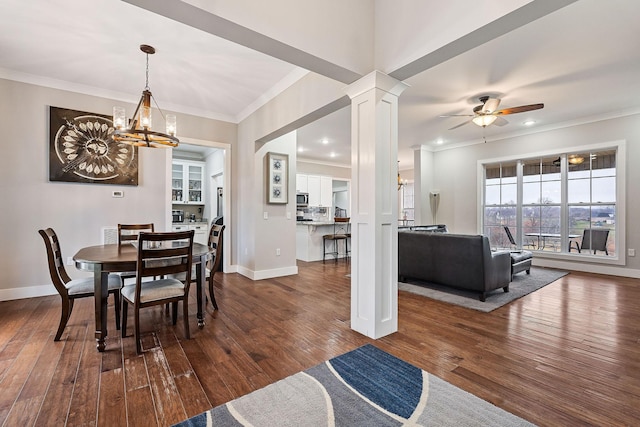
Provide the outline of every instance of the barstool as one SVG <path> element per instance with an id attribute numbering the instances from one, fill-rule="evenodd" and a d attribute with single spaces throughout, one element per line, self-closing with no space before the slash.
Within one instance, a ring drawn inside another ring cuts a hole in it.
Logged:
<path id="1" fill-rule="evenodd" d="M 323 264 L 325 260 L 326 255 L 333 255 L 336 262 L 339 254 L 338 249 L 338 241 L 345 241 L 345 258 L 349 258 L 348 240 L 350 236 L 349 227 L 350 227 L 349 218 L 334 218 L 334 233 L 323 235 Z M 327 247 L 326 242 L 328 241 L 333 242 L 333 251 L 327 253 Z"/>

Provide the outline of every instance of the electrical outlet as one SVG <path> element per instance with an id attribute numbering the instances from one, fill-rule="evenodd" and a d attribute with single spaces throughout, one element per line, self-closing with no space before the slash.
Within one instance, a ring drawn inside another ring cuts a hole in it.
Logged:
<path id="1" fill-rule="evenodd" d="M 291 212 L 287 212 L 286 215 L 286 217 L 289 221 L 292 217 Z"/>
<path id="2" fill-rule="evenodd" d="M 281 251 L 280 248 L 276 248 L 276 256 L 280 256 L 281 255 Z"/>
<path id="3" fill-rule="evenodd" d="M 74 265 L 74 262 L 72 257 L 67 257 L 67 265 Z"/>
<path id="4" fill-rule="evenodd" d="M 628 256 L 633 257 L 637 256 L 636 255 L 636 253 L 635 249 L 628 249 Z"/>

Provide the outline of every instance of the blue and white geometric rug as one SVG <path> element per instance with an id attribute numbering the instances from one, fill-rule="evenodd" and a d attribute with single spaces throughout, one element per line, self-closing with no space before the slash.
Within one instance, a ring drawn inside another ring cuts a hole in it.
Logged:
<path id="1" fill-rule="evenodd" d="M 179 426 L 393 426 L 532 426 L 528 422 L 446 382 L 369 344 L 357 349 L 205 412 L 179 424 Z"/>

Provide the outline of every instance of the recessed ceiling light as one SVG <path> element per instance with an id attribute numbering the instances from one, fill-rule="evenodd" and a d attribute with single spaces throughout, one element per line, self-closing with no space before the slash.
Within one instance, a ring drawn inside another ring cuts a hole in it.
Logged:
<path id="1" fill-rule="evenodd" d="M 527 126 L 531 126 L 535 124 L 537 122 L 533 120 L 528 120 L 524 122 L 523 121 L 523 125 Z"/>
<path id="2" fill-rule="evenodd" d="M 331 158 L 336 157 L 336 153 L 335 152 L 331 152 L 330 155 Z"/>
<path id="3" fill-rule="evenodd" d="M 324 143 L 325 145 L 329 143 L 329 142 L 326 138 L 321 141 L 323 145 Z"/>
<path id="4" fill-rule="evenodd" d="M 297 151 L 301 153 L 305 151 L 304 150 L 303 147 L 298 147 L 298 150 Z"/>
<path id="5" fill-rule="evenodd" d="M 444 142 L 444 140 L 443 139 L 439 139 L 434 142 L 438 145 L 442 145 Z"/>

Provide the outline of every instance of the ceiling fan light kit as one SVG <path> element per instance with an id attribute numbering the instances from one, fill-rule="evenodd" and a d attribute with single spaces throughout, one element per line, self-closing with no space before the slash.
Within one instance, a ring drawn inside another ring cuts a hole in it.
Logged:
<path id="1" fill-rule="evenodd" d="M 495 123 L 497 125 L 502 126 L 508 123 L 508 122 L 500 116 L 536 110 L 544 107 L 543 103 L 526 105 L 498 110 L 497 109 L 501 101 L 500 99 L 487 96 L 481 96 L 479 100 L 482 104 L 473 108 L 473 114 L 463 115 L 465 114 L 444 115 L 439 117 L 468 116 L 466 117 L 471 117 L 471 121 L 475 124 L 483 128 Z M 453 127 L 448 130 L 453 130 L 464 125 L 469 122 L 467 121 Z M 497 122 L 495 121 L 499 118 L 501 119 Z"/>
<path id="2" fill-rule="evenodd" d="M 497 118 L 497 116 L 489 114 L 487 115 L 479 115 L 475 117 L 472 119 L 473 123 L 479 126 L 484 127 L 485 127 L 492 124 Z"/>

